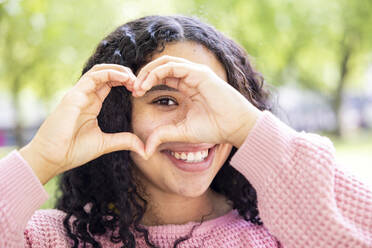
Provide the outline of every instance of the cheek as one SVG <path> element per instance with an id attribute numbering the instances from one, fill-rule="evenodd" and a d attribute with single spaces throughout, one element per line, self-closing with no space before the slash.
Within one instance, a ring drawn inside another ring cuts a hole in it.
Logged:
<path id="1" fill-rule="evenodd" d="M 158 114 L 151 112 L 142 112 L 141 114 L 135 115 L 132 118 L 132 127 L 133 133 L 137 135 L 144 143 L 146 140 L 157 127 L 164 125 L 170 124 L 170 117 L 166 117 L 168 116 L 164 114 Z"/>
<path id="2" fill-rule="evenodd" d="M 132 122 L 131 124 L 134 135 L 135 133 L 144 143 L 146 139 L 150 134 L 156 124 L 156 119 L 153 112 L 148 108 L 146 108 L 146 104 L 138 100 L 132 100 Z"/>
<path id="3" fill-rule="evenodd" d="M 181 106 L 176 109 L 169 111 L 163 111 L 159 110 L 155 107 L 144 104 L 138 104 L 133 106 L 132 119 L 132 127 L 133 133 L 137 135 L 141 140 L 145 142 L 146 140 L 156 128 L 163 125 L 174 124 L 184 119 L 186 115 L 187 110 L 186 106 Z"/>
<path id="4" fill-rule="evenodd" d="M 151 116 L 147 115 L 134 115 L 132 118 L 132 127 L 133 133 L 137 135 L 141 140 L 145 142 L 145 141 L 150 134 L 151 132 L 157 124 Z"/>

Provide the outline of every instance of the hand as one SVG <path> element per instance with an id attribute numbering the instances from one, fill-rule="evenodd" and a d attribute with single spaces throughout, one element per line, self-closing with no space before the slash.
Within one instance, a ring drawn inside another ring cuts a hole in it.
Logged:
<path id="1" fill-rule="evenodd" d="M 190 97 L 192 104 L 184 120 L 178 123 L 159 127 L 149 136 L 146 142 L 146 153 L 149 157 L 155 150 L 158 145 L 165 142 L 182 141 L 194 143 L 203 142 L 219 144 L 222 143 L 229 143 L 237 147 L 240 147 L 259 116 L 262 112 L 254 106 L 242 95 L 230 85 L 214 73 L 208 66 L 194 63 L 185 59 L 171 56 L 163 56 L 149 63 L 141 69 L 135 82 L 133 88 L 133 96 L 138 97 L 144 95 L 149 89 L 158 84 L 164 84 L 176 88 L 181 92 Z M 167 80 L 170 78 L 175 78 L 180 80 Z"/>
<path id="2" fill-rule="evenodd" d="M 35 136 L 29 144 L 20 150 L 21 154 L 31 166 L 39 178 L 42 183 L 44 183 L 57 174 L 81 165 L 106 153 L 121 150 L 132 150 L 144 156 L 144 143 L 134 134 L 125 132 L 121 133 L 104 133 L 99 129 L 97 118 L 104 100 L 109 93 L 112 87 L 119 86 L 124 86 L 132 91 L 135 77 L 130 69 L 119 65 L 111 64 L 101 64 L 95 66 L 83 75 L 77 83 L 63 98 L 55 110 L 43 123 Z"/>

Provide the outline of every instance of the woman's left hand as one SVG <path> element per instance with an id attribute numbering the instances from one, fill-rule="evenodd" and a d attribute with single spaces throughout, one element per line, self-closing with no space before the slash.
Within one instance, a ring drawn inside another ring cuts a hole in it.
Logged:
<path id="1" fill-rule="evenodd" d="M 146 142 L 146 154 L 150 157 L 158 145 L 165 142 L 180 141 L 185 141 L 193 143 L 199 143 L 201 142 L 219 144 L 224 143 L 229 143 L 239 148 L 244 141 L 251 129 L 262 112 L 247 100 L 243 95 L 214 73 L 214 71 L 207 66 L 202 64 L 198 64 L 182 58 L 169 56 L 163 56 L 152 61 L 141 69 L 134 84 L 133 97 L 139 97 L 143 95 L 154 86 L 160 84 L 164 84 L 177 89 L 182 93 L 190 97 L 192 104 L 184 120 L 176 124 L 161 126 L 154 130 L 148 138 Z M 176 82 L 166 79 L 177 78 Z"/>

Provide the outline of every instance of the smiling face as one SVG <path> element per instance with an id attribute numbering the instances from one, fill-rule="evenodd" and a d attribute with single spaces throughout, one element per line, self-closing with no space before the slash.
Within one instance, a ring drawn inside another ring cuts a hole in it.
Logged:
<path id="1" fill-rule="evenodd" d="M 228 144 L 210 144 L 204 143 L 200 144 L 190 143 L 181 142 L 170 142 L 161 144 L 151 158 L 146 161 L 136 153 L 132 152 L 130 154 L 137 167 L 136 175 L 148 193 L 152 195 L 161 193 L 170 194 L 174 194 L 186 197 L 197 197 L 205 193 L 215 176 L 226 160 L 231 150 L 232 146 Z M 154 129 L 161 125 L 174 124 L 183 120 L 193 103 L 187 96 L 172 88 L 162 85 L 158 85 L 149 90 L 144 96 L 136 98 L 132 98 L 132 129 L 135 134 L 145 142 Z M 184 58 L 195 63 L 207 65 L 221 78 L 227 82 L 226 72 L 222 64 L 219 62 L 214 54 L 202 45 L 192 42 L 179 42 L 166 45 L 164 51 L 153 55 L 152 60 L 165 55 Z"/>

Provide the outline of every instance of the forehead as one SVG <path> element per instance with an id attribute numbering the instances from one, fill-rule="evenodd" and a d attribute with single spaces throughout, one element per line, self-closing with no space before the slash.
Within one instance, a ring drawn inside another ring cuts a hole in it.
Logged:
<path id="1" fill-rule="evenodd" d="M 195 63 L 207 65 L 209 67 L 221 78 L 226 81 L 227 81 L 226 71 L 223 65 L 219 61 L 213 52 L 212 52 L 204 46 L 198 43 L 190 41 L 185 41 L 181 42 L 169 43 L 165 45 L 165 49 L 160 53 L 156 53 L 152 55 L 151 61 L 164 55 L 184 58 Z"/>

